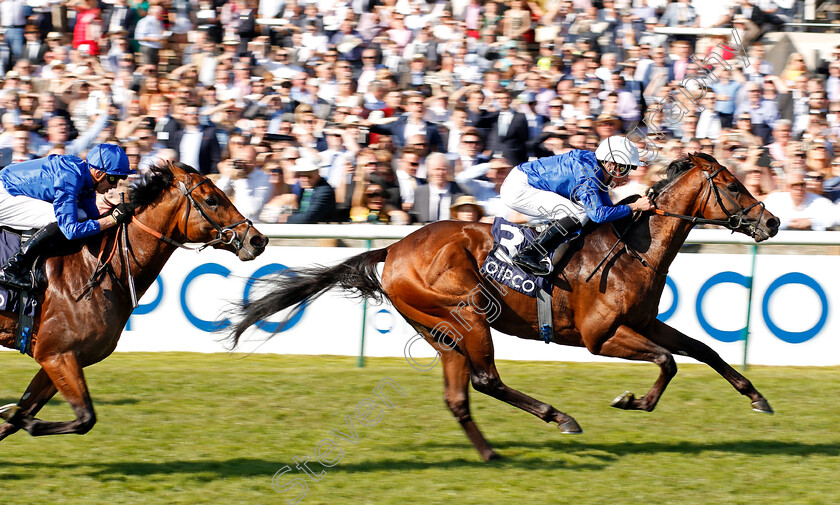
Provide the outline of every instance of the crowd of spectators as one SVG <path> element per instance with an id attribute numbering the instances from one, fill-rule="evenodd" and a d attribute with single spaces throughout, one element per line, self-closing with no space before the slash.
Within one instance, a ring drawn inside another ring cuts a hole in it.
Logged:
<path id="1" fill-rule="evenodd" d="M 822 230 L 840 225 L 840 69 L 840 45 L 811 67 L 795 52 L 781 69 L 765 60 L 765 32 L 782 29 L 802 2 L 761 0 L 702 3 L 683 0 L 546 0 L 543 4 L 519 0 L 61 0 L 1 0 L 0 5 L 0 166 L 54 153 L 83 154 L 92 144 L 117 141 L 140 170 L 162 160 L 177 160 L 211 176 L 250 220 L 274 223 L 360 222 L 406 224 L 448 219 L 487 220 L 500 215 L 518 223 L 528 220 L 501 203 L 498 190 L 510 170 L 523 161 L 579 149 L 594 150 L 603 138 L 633 130 L 647 132 L 645 117 L 663 132 L 656 158 L 632 173 L 627 184 L 614 189 L 614 199 L 646 191 L 670 161 L 695 150 L 709 153 L 739 176 L 749 190 L 782 219 L 782 228 Z M 670 35 L 655 28 L 697 27 L 702 23 L 730 30 L 728 35 Z M 679 119 L 649 112 L 670 95 L 682 107 Z M 694 104 L 686 98 L 699 89 L 680 88 L 686 76 L 697 76 L 707 92 Z M 701 69 L 695 61 L 708 61 L 714 66 Z"/>

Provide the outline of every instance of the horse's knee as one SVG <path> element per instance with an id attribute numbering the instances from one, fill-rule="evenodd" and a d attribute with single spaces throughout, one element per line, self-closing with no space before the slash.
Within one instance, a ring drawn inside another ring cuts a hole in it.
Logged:
<path id="1" fill-rule="evenodd" d="M 96 416 L 94 411 L 91 408 L 90 410 L 86 410 L 78 415 L 77 419 L 78 425 L 78 434 L 85 434 L 92 429 L 96 422 Z"/>
<path id="2" fill-rule="evenodd" d="M 469 419 L 471 417 L 468 400 L 465 395 L 458 395 L 451 398 L 448 394 L 445 399 L 447 406 L 457 420 L 462 421 Z"/>
<path id="3" fill-rule="evenodd" d="M 503 385 L 499 377 L 485 372 L 480 372 L 471 374 L 471 382 L 475 390 L 491 396 L 501 389 Z"/>
<path id="4" fill-rule="evenodd" d="M 661 369 L 663 374 L 667 376 L 669 379 L 674 377 L 677 372 L 677 366 L 672 354 L 670 353 L 664 353 L 660 358 L 656 360 Z"/>

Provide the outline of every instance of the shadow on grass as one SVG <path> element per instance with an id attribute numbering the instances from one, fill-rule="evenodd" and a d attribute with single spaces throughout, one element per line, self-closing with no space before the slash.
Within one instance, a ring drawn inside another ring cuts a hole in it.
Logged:
<path id="1" fill-rule="evenodd" d="M 141 403 L 141 400 L 134 398 L 119 398 L 111 400 L 93 398 L 94 406 L 99 405 L 132 405 Z M 3 405 L 11 403 L 18 403 L 19 398 L 0 398 L 0 405 Z M 67 404 L 64 400 L 56 397 L 51 399 L 46 405 L 54 405 Z"/>
<path id="2" fill-rule="evenodd" d="M 51 469 L 70 470 L 79 469 L 88 475 L 104 480 L 123 480 L 127 477 L 149 477 L 157 475 L 194 475 L 199 479 L 203 477 L 207 480 L 213 480 L 221 478 L 265 476 L 269 479 L 287 463 L 294 468 L 295 462 L 288 463 L 248 458 L 235 458 L 226 460 L 207 460 L 187 461 L 181 460 L 153 462 L 112 462 L 108 463 L 90 462 L 69 463 L 15 462 L 13 465 L 15 469 L 28 469 L 24 472 L 0 473 L 1 479 L 20 479 L 35 474 L 33 469 Z"/>
<path id="3" fill-rule="evenodd" d="M 463 456 L 436 458 L 432 453 L 414 459 L 408 452 L 403 452 L 401 457 L 374 459 L 355 463 L 343 462 L 329 469 L 330 473 L 408 472 L 430 469 L 477 468 L 521 469 L 539 471 L 548 469 L 599 470 L 609 466 L 624 457 L 642 454 L 676 454 L 689 458 L 705 452 L 718 452 L 756 456 L 840 456 L 840 444 L 811 444 L 762 440 L 747 440 L 738 442 L 703 443 L 675 442 L 596 444 L 573 444 L 566 442 L 554 442 L 545 444 L 516 441 L 501 441 L 494 444 L 503 458 L 484 464 L 469 444 L 422 444 L 417 450 L 463 449 Z M 195 480 L 212 480 L 223 478 L 271 477 L 287 464 L 294 469 L 296 463 L 248 458 L 235 458 L 226 460 L 168 461 L 153 462 L 71 463 L 14 463 L 15 468 L 36 468 L 81 469 L 84 473 L 102 480 L 124 480 L 129 477 L 149 477 L 157 475 L 192 475 Z M 504 449 L 514 450 L 529 449 L 544 451 L 549 448 L 553 454 L 522 454 L 505 458 Z M 0 475 L 4 479 L 21 479 L 19 472 Z"/>
<path id="4" fill-rule="evenodd" d="M 770 440 L 756 440 L 724 441 L 711 443 L 686 441 L 674 442 L 625 442 L 610 444 L 577 443 L 573 441 L 557 440 L 546 442 L 531 442 L 519 440 L 509 441 L 502 440 L 489 443 L 498 451 L 523 449 L 542 450 L 549 449 L 559 454 L 591 456 L 601 452 L 616 458 L 641 454 L 660 454 L 667 453 L 678 454 L 689 457 L 708 452 L 718 452 L 756 456 L 840 456 L 840 444 L 812 444 L 797 442 L 785 442 Z M 474 450 L 470 444 L 430 442 L 417 446 L 417 450 L 459 449 Z"/>
<path id="5" fill-rule="evenodd" d="M 436 458 L 432 454 L 416 458 L 404 457 L 375 459 L 355 463 L 343 462 L 328 470 L 337 473 L 399 472 L 444 468 L 511 468 L 531 470 L 544 470 L 549 467 L 576 470 L 598 470 L 610 465 L 624 457 L 643 454 L 676 454 L 688 458 L 707 452 L 718 452 L 756 456 L 840 456 L 840 444 L 814 444 L 760 440 L 746 440 L 737 442 L 698 443 L 684 442 L 663 442 L 643 443 L 625 442 L 613 444 L 581 444 L 557 441 L 546 444 L 518 441 L 500 441 L 493 446 L 500 451 L 502 458 L 488 463 L 482 462 L 470 444 L 423 444 L 417 450 L 438 449 L 442 447 L 462 448 L 465 454 L 453 457 Z M 153 463 L 122 463 L 102 465 L 96 474 L 101 477 L 115 474 L 142 475 L 181 473 L 218 473 L 218 477 L 239 476 L 272 475 L 287 464 L 294 469 L 295 463 L 249 459 L 233 459 L 225 461 L 180 461 Z M 530 449 L 543 451 L 550 449 L 553 455 L 543 453 L 505 457 L 504 449 L 513 450 Z"/>

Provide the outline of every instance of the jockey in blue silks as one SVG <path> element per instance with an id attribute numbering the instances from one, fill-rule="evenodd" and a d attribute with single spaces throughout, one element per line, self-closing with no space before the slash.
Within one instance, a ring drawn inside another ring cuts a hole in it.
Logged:
<path id="1" fill-rule="evenodd" d="M 612 136 L 603 141 L 594 153 L 584 150 L 575 150 L 559 155 L 522 163 L 508 175 L 500 190 L 501 199 L 508 207 L 528 216 L 549 219 L 554 222 L 512 259 L 517 266 L 536 275 L 548 275 L 552 269 L 550 253 L 575 236 L 589 219 L 599 223 L 618 220 L 629 215 L 634 211 L 651 210 L 653 206 L 647 197 L 643 197 L 628 205 L 613 205 L 608 193 L 614 179 L 623 178 L 640 163 L 638 148 L 630 141 L 620 136 Z"/>
<path id="2" fill-rule="evenodd" d="M 89 237 L 131 218 L 130 206 L 120 203 L 109 213 L 100 217 L 95 198 L 96 193 L 105 194 L 132 173 L 127 155 L 118 145 L 102 144 L 89 149 L 85 161 L 73 155 L 56 155 L 9 165 L 0 172 L 0 225 L 22 230 L 39 228 L 12 258 L 0 270 L 0 283 L 23 289 L 32 289 L 35 284 L 29 272 L 34 259 L 62 240 Z"/>

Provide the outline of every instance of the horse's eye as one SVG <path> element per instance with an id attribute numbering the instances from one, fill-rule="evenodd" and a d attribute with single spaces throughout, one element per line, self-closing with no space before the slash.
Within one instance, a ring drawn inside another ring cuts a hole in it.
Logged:
<path id="1" fill-rule="evenodd" d="M 209 196 L 205 201 L 208 206 L 215 207 L 218 203 L 218 201 L 215 196 Z"/>
<path id="2" fill-rule="evenodd" d="M 733 193 L 737 193 L 739 190 L 739 188 L 737 184 L 736 183 L 732 183 L 728 186 L 728 190 Z"/>

